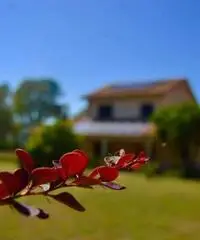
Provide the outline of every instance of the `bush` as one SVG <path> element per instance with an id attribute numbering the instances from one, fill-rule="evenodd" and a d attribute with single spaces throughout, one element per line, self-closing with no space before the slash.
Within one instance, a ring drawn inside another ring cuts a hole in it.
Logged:
<path id="1" fill-rule="evenodd" d="M 26 150 L 31 154 L 33 158 L 36 163 L 36 166 L 52 166 L 52 160 L 58 160 L 62 154 L 73 150 L 81 147 L 83 139 L 81 137 L 74 134 L 71 123 L 66 121 L 59 121 L 52 125 L 42 125 L 33 130 L 26 144 Z"/>
<path id="2" fill-rule="evenodd" d="M 200 131 L 200 108 L 197 104 L 191 103 L 184 103 L 176 105 L 167 106 L 163 108 L 159 108 L 152 116 L 152 121 L 156 124 L 157 132 L 157 138 L 159 141 L 167 143 L 170 152 L 176 155 L 178 161 L 174 165 L 179 165 L 180 171 L 183 176 L 187 178 L 200 178 L 200 169 L 196 165 L 198 162 L 198 152 L 200 144 L 200 137 L 199 139 Z"/>
<path id="3" fill-rule="evenodd" d="M 12 140 L 0 140 L 0 151 L 9 151 L 15 149 L 17 146 L 17 144 Z"/>
<path id="4" fill-rule="evenodd" d="M 158 161 L 153 160 L 155 161 L 151 162 L 150 162 L 143 167 L 143 171 L 142 171 L 146 176 L 147 177 L 155 177 L 166 176 L 175 177 L 179 177 L 181 176 L 181 172 L 180 168 L 173 168 L 169 165 L 164 164 Z"/>
<path id="5" fill-rule="evenodd" d="M 8 142 L 6 141 L 1 140 L 0 143 L 0 148 L 1 152 L 3 150 L 9 150 L 10 148 L 10 146 Z"/>
<path id="6" fill-rule="evenodd" d="M 103 164 L 103 162 L 102 157 L 98 156 L 93 156 L 90 160 L 88 164 L 88 168 L 92 168 L 91 169 L 96 167 L 102 164 Z"/>

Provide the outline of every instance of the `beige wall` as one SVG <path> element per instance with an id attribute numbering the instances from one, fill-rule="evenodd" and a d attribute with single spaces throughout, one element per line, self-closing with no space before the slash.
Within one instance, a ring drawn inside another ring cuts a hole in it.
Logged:
<path id="1" fill-rule="evenodd" d="M 140 113 L 140 106 L 145 103 L 152 103 L 155 107 L 156 108 L 160 99 L 156 98 L 149 98 L 147 99 L 143 98 L 139 98 L 133 99 L 135 98 L 131 98 L 127 99 L 122 99 L 124 100 L 117 99 L 111 100 L 113 99 L 107 99 L 109 100 L 103 99 L 105 100 L 92 101 L 89 105 L 89 115 L 92 119 L 93 118 L 96 116 L 98 109 L 99 105 L 104 104 L 112 104 L 114 108 L 114 118 L 135 118 L 139 117 Z"/>
<path id="2" fill-rule="evenodd" d="M 159 97 L 150 97 L 152 98 L 143 97 L 121 98 L 107 98 L 96 100 L 91 101 L 89 104 L 89 110 L 88 108 L 89 117 L 93 118 L 96 116 L 99 105 L 104 104 L 112 104 L 114 107 L 114 117 L 117 118 L 135 118 L 139 117 L 140 111 L 140 106 L 145 103 L 152 103 L 155 107 L 156 108 L 162 106 L 163 106 L 180 103 L 190 101 L 194 101 L 186 85 L 186 84 L 183 83 L 178 86 L 172 90 L 168 92 L 165 96 Z"/>
<path id="3" fill-rule="evenodd" d="M 188 89 L 185 84 L 180 84 L 180 85 L 169 92 L 166 95 L 163 99 L 160 105 L 160 106 L 164 106 L 168 105 L 177 104 L 185 102 L 192 101 L 194 102 L 194 100 L 190 94 L 188 90 Z"/>

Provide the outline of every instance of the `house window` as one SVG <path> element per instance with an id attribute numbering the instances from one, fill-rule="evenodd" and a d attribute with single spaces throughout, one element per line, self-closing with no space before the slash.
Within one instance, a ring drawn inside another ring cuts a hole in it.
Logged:
<path id="1" fill-rule="evenodd" d="M 153 104 L 143 104 L 141 108 L 141 116 L 143 121 L 148 121 L 154 110 L 154 108 Z"/>
<path id="2" fill-rule="evenodd" d="M 101 105 L 103 106 L 99 106 L 98 110 L 98 114 L 97 118 L 100 120 L 108 120 L 112 119 L 113 113 L 113 107 L 109 105 Z"/>

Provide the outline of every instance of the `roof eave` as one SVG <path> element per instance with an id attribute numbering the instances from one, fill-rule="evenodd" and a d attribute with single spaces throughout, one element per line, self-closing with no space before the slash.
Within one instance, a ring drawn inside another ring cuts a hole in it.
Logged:
<path id="1" fill-rule="evenodd" d="M 82 96 L 81 99 L 88 100 L 98 100 L 107 98 L 111 99 L 109 98 L 116 98 L 114 99 L 118 98 L 122 99 L 123 98 L 135 98 L 148 97 L 146 96 L 151 97 L 158 97 L 162 96 L 161 97 L 165 95 L 164 93 L 147 93 L 135 94 L 131 93 L 133 94 L 109 94 L 98 96 L 100 95 L 94 95 Z"/>

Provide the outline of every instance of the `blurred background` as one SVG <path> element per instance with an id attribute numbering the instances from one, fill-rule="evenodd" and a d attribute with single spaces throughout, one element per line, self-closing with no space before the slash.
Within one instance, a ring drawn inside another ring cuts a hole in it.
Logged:
<path id="1" fill-rule="evenodd" d="M 24 239 L 60 240 L 65 238 L 73 240 L 105 239 L 128 240 L 136 239 L 145 240 L 149 238 L 163 240 L 197 240 L 200 226 L 200 148 L 200 109 L 199 105 L 200 41 L 200 2 L 196 0 L 67 0 L 1 0 L 0 5 L 0 164 L 1 169 L 11 170 L 17 167 L 18 163 L 14 153 L 15 148 L 23 148 L 31 153 L 37 166 L 49 166 L 64 153 L 79 148 L 87 152 L 90 158 L 89 169 L 102 163 L 105 156 L 113 154 L 122 148 L 128 153 L 145 151 L 151 160 L 140 172 L 121 172 L 120 181 L 128 188 L 121 192 L 98 189 L 94 191 L 78 189 L 71 190 L 87 207 L 86 213 L 77 213 L 70 209 L 36 197 L 23 200 L 47 207 L 53 218 L 44 222 L 26 219 L 13 213 L 9 208 L 0 208 L 0 216 L 8 216 L 9 221 L 1 218 L 0 223 L 2 227 L 0 238 L 5 240 Z"/>

